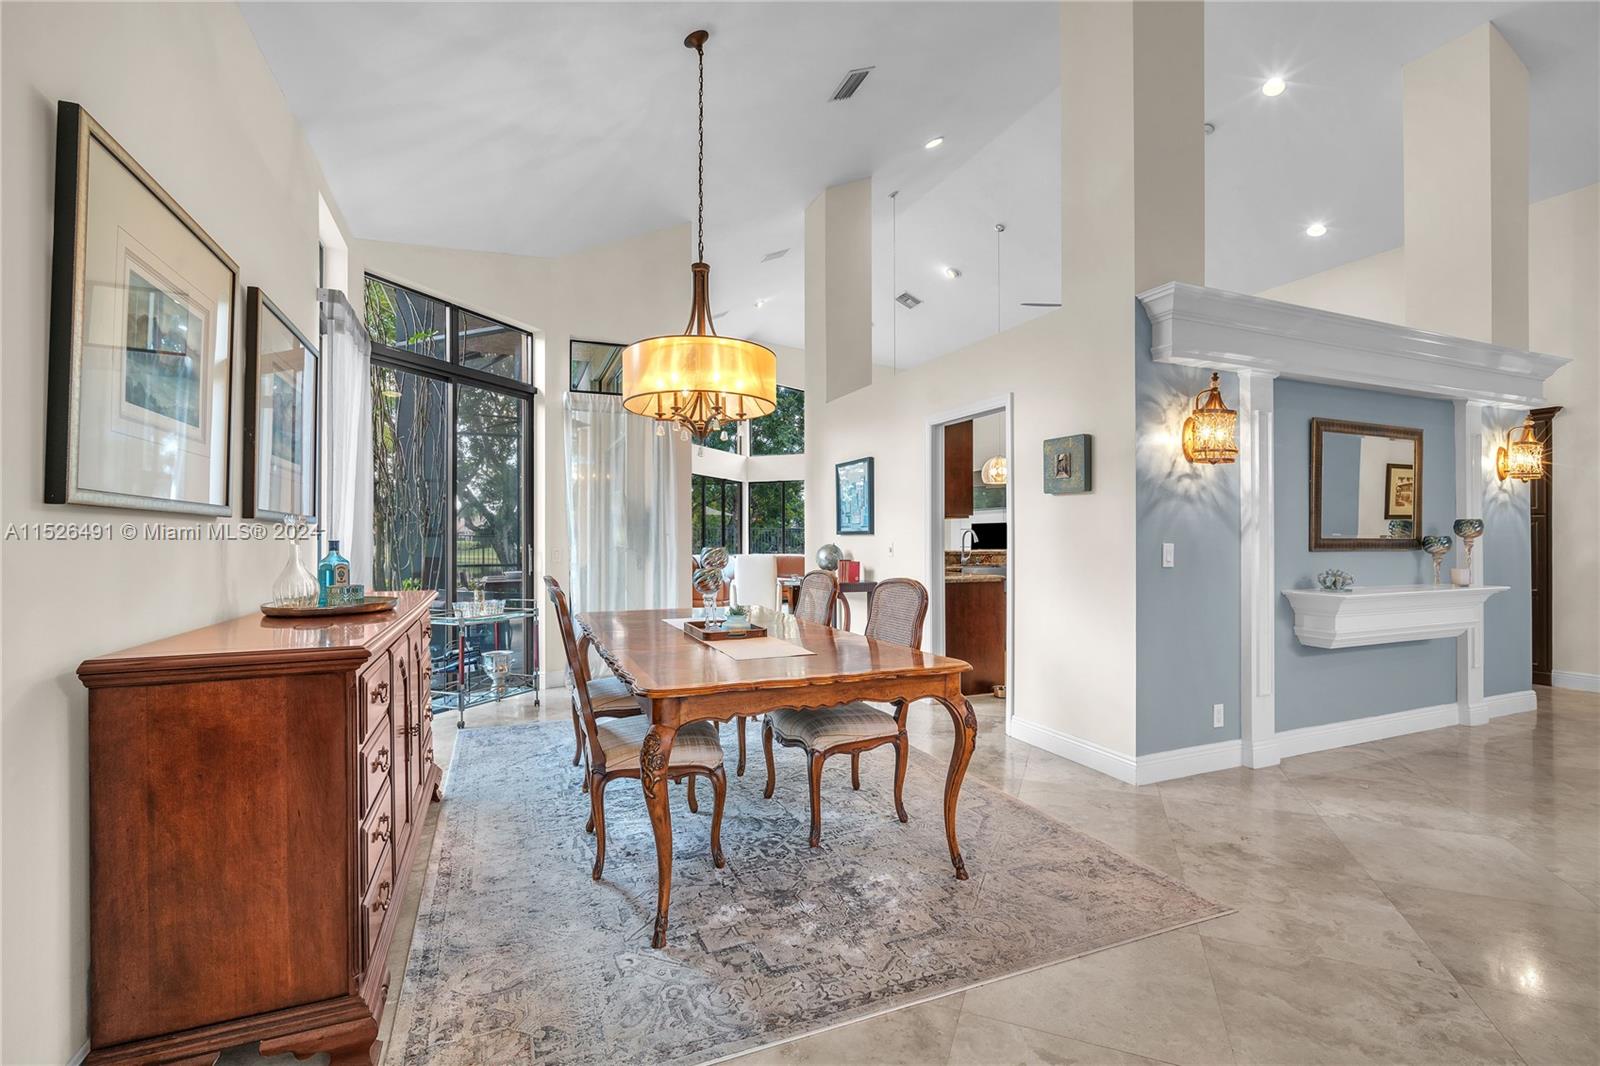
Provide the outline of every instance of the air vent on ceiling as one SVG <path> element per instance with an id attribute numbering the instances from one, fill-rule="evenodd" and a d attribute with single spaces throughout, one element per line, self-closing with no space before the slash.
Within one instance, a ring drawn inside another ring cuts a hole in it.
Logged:
<path id="1" fill-rule="evenodd" d="M 1048 308 L 1058 308 L 1062 305 L 1058 302 L 1023 302 L 1019 305 L 1025 307 Z"/>
<path id="2" fill-rule="evenodd" d="M 849 100 L 858 90 L 874 67 L 870 67 L 858 68 L 849 71 L 831 96 L 831 101 Z"/>
<path id="3" fill-rule="evenodd" d="M 762 263 L 773 261 L 784 257 L 789 252 L 790 248 L 785 248 L 767 253 L 761 260 Z"/>
<path id="4" fill-rule="evenodd" d="M 914 309 L 924 301 L 915 296 L 908 291 L 904 291 L 895 298 L 897 302 L 907 309 Z"/>

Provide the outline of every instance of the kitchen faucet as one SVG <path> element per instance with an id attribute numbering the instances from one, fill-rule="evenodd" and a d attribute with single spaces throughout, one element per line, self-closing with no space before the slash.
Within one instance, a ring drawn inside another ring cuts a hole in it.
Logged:
<path id="1" fill-rule="evenodd" d="M 974 529 L 968 527 L 962 531 L 960 561 L 963 566 L 967 565 L 970 559 L 970 546 L 968 538 L 969 536 L 974 544 L 978 538 Z"/>

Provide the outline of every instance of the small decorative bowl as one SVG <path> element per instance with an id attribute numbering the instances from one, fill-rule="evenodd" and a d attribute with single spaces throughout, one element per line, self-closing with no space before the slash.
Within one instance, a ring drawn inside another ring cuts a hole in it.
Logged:
<path id="1" fill-rule="evenodd" d="M 1427 553 L 1435 555 L 1442 555 L 1449 552 L 1453 544 L 1452 537 L 1445 535 L 1430 535 L 1422 538 L 1421 547 Z"/>
<path id="2" fill-rule="evenodd" d="M 1472 539 L 1482 535 L 1484 528 L 1484 521 L 1480 518 L 1462 518 L 1455 521 L 1453 525 L 1453 530 L 1456 535 L 1464 539 Z"/>
<path id="3" fill-rule="evenodd" d="M 1327 591 L 1348 591 L 1354 586 L 1355 582 L 1353 575 L 1338 569 L 1330 569 L 1318 574 L 1316 580 L 1319 587 Z"/>

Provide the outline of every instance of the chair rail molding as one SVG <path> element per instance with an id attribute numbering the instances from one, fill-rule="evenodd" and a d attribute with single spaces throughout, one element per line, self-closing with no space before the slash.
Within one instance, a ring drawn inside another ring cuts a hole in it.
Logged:
<path id="1" fill-rule="evenodd" d="M 1152 353 L 1154 361 L 1237 372 L 1257 370 L 1288 378 L 1516 407 L 1539 407 L 1544 401 L 1544 381 L 1571 360 L 1565 357 L 1538 353 L 1191 284 L 1171 282 L 1138 294 L 1152 324 Z"/>
<path id="2" fill-rule="evenodd" d="M 1275 617 L 1279 595 L 1274 570 L 1275 497 L 1273 440 L 1275 380 L 1281 378 L 1447 399 L 1455 402 L 1456 515 L 1481 516 L 1487 482 L 1485 416 L 1490 407 L 1529 408 L 1543 405 L 1545 381 L 1570 359 L 1180 282 L 1169 282 L 1138 294 L 1152 326 L 1152 358 L 1157 362 L 1230 372 L 1238 375 L 1240 443 L 1240 664 L 1241 726 L 1240 763 L 1265 768 L 1298 751 L 1275 730 Z M 1462 724 L 1481 724 L 1494 714 L 1483 694 L 1483 625 L 1457 628 L 1457 713 Z M 1482 590 L 1482 552 L 1474 556 L 1474 585 Z M 1179 763 L 1169 758 L 1160 773 L 1177 773 Z M 1200 761 L 1209 764 L 1216 756 L 1212 745 Z"/>

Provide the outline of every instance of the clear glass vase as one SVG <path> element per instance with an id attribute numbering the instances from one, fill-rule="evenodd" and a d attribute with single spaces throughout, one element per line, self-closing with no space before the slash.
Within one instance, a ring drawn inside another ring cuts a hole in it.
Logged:
<path id="1" fill-rule="evenodd" d="M 314 606 L 318 603 L 319 589 L 316 576 L 302 561 L 300 542 L 288 535 L 287 529 L 285 538 L 288 548 L 288 560 L 273 584 L 271 602 L 278 606 Z"/>

